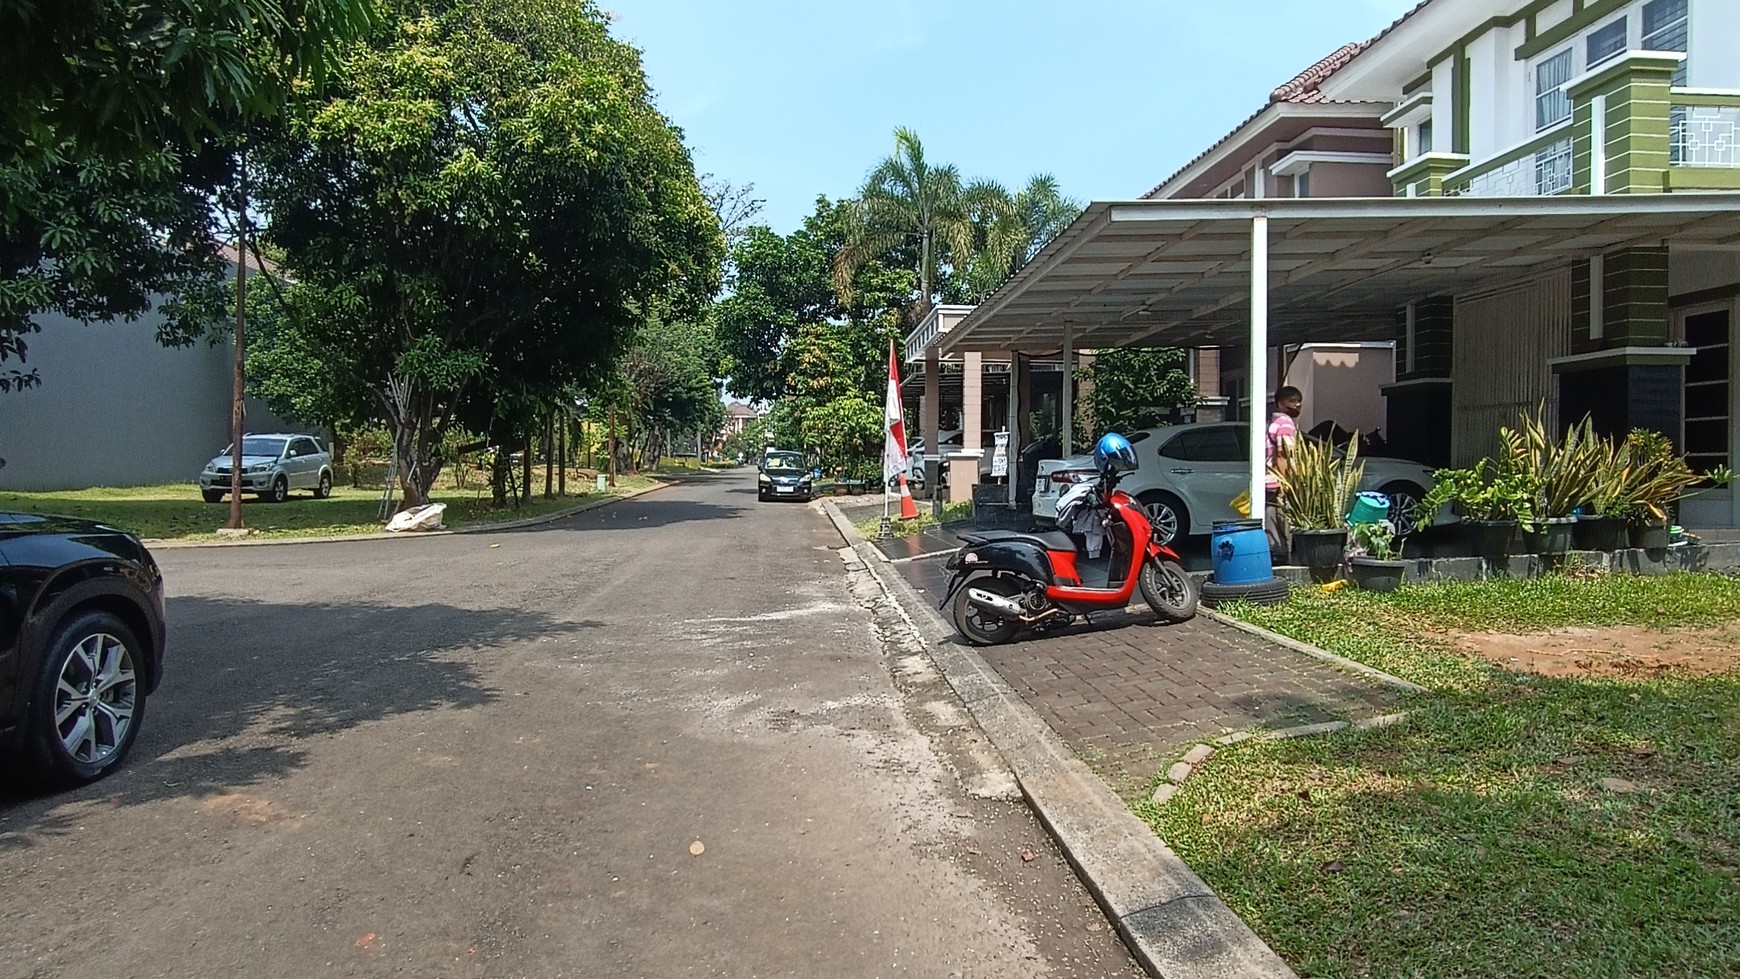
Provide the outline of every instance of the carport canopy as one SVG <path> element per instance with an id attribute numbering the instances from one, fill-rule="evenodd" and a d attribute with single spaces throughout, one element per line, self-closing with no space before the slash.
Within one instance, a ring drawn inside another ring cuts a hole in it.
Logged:
<path id="1" fill-rule="evenodd" d="M 1265 352 L 1271 344 L 1394 339 L 1397 309 L 1423 298 L 1480 290 L 1626 247 L 1732 248 L 1740 244 L 1740 193 L 1667 193 L 1615 196 L 1097 201 L 1004 285 L 938 341 L 942 351 L 1046 351 L 1138 346 L 1250 346 L 1252 395 L 1268 389 Z M 1251 412 L 1251 499 L 1262 499 L 1266 419 L 1258 406 Z"/>

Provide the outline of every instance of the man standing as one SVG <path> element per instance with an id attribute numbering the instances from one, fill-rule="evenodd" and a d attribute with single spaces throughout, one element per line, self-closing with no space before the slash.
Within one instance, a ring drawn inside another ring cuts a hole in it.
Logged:
<path id="1" fill-rule="evenodd" d="M 1290 457 L 1298 436 L 1296 420 L 1302 411 L 1303 401 L 1302 392 L 1294 386 L 1282 386 L 1275 394 L 1275 409 L 1267 429 L 1266 452 L 1267 470 L 1266 487 L 1265 524 L 1273 563 L 1284 564 L 1290 559 L 1290 529 L 1281 506 L 1281 491 L 1278 476 L 1290 470 Z"/>

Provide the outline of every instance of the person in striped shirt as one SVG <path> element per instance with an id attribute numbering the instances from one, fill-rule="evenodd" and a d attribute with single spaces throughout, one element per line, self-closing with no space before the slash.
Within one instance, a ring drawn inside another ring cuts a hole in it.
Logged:
<path id="1" fill-rule="evenodd" d="M 1277 474 L 1289 471 L 1291 453 L 1298 439 L 1297 419 L 1303 408 L 1303 394 L 1297 387 L 1284 386 L 1276 391 L 1274 399 L 1275 409 L 1267 429 L 1266 458 L 1267 463 L 1265 525 L 1273 561 L 1278 564 L 1285 564 L 1290 558 L 1290 529 L 1281 506 L 1281 494 Z"/>

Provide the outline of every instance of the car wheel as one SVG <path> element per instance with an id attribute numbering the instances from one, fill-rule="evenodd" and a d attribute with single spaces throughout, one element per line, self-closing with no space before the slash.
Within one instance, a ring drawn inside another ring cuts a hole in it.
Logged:
<path id="1" fill-rule="evenodd" d="M 225 496 L 225 492 L 221 490 L 202 490 L 201 496 L 206 503 L 217 503 L 223 500 Z"/>
<path id="2" fill-rule="evenodd" d="M 1138 499 L 1153 528 L 1155 540 L 1162 545 L 1171 546 L 1189 533 L 1189 519 L 1186 509 L 1178 499 L 1170 494 L 1157 491 L 1150 491 L 1139 496 Z"/>
<path id="3" fill-rule="evenodd" d="M 120 765 L 131 748 L 144 715 L 145 695 L 141 674 L 143 649 L 129 627 L 119 618 L 107 612 L 91 611 L 74 615 L 55 631 L 41 662 L 25 720 L 28 751 L 39 775 L 58 785 L 71 786 L 92 782 Z"/>
<path id="4" fill-rule="evenodd" d="M 1421 503 L 1425 492 L 1411 483 L 1391 483 L 1380 488 L 1379 492 L 1389 499 L 1389 519 L 1394 527 L 1397 537 L 1413 533 L 1419 529 L 1421 518 Z"/>
<path id="5" fill-rule="evenodd" d="M 319 482 L 314 494 L 317 499 L 326 499 L 330 497 L 332 493 L 332 477 L 330 471 L 322 471 Z"/>
<path id="6" fill-rule="evenodd" d="M 272 503 L 282 503 L 288 499 L 289 491 L 287 478 L 283 475 L 278 475 L 272 484 L 267 497 Z"/>

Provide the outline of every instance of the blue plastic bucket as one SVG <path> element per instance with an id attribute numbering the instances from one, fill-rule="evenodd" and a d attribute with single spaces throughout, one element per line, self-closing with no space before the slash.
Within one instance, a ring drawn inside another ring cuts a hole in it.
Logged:
<path id="1" fill-rule="evenodd" d="M 1231 585 L 1266 583 L 1274 577 L 1269 545 L 1262 520 L 1237 520 L 1233 521 L 1216 521 L 1213 526 L 1210 548 L 1213 579 L 1218 584 Z"/>
<path id="2" fill-rule="evenodd" d="M 1383 494 L 1372 492 L 1362 492 L 1357 494 L 1347 518 L 1348 524 L 1372 524 L 1388 518 L 1391 500 Z"/>

